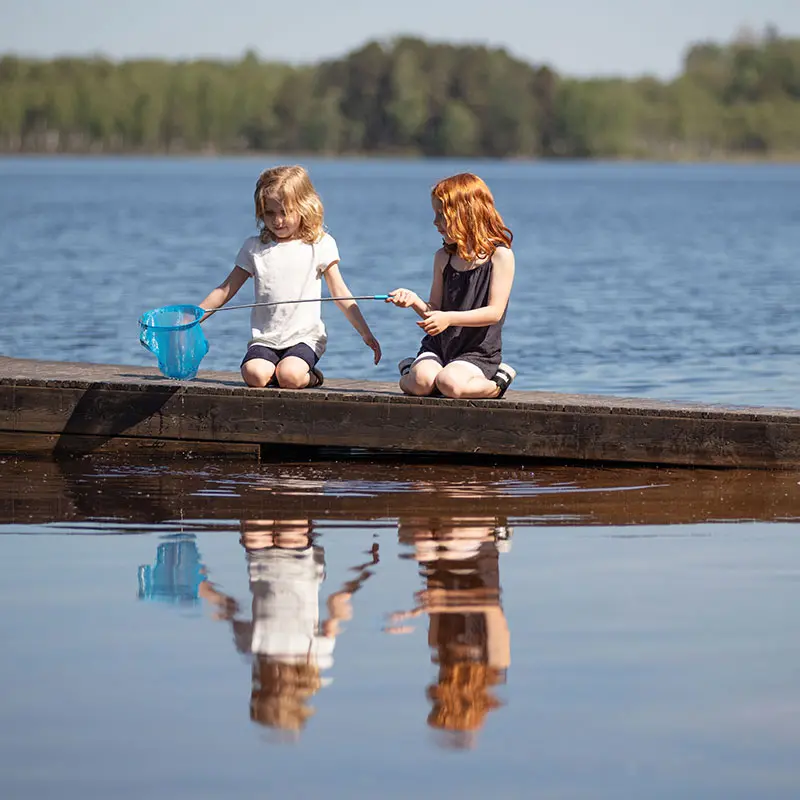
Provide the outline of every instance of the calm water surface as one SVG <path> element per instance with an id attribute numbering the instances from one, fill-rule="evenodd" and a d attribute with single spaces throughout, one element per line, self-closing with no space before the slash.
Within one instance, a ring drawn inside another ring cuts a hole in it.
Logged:
<path id="1" fill-rule="evenodd" d="M 428 200 L 430 184 L 444 175 L 470 168 L 486 178 L 515 237 L 518 270 L 506 327 L 504 356 L 519 369 L 518 388 L 630 395 L 715 402 L 797 406 L 800 382 L 796 365 L 800 350 L 800 166 L 565 164 L 434 161 L 304 161 L 325 201 L 327 224 L 340 245 L 343 274 L 355 294 L 383 293 L 402 284 L 426 295 L 437 241 Z M 175 302 L 198 302 L 228 273 L 242 240 L 253 233 L 252 189 L 259 170 L 273 163 L 264 159 L 214 160 L 0 159 L 0 353 L 22 357 L 132 364 L 155 364 L 138 343 L 136 321 L 143 310 Z M 416 351 L 420 337 L 413 313 L 376 303 L 363 307 L 385 350 L 385 361 L 375 369 L 364 346 L 336 308 L 324 308 L 331 339 L 322 367 L 331 376 L 392 380 L 398 360 Z M 248 311 L 219 314 L 207 324 L 211 348 L 203 367 L 236 370 L 249 334 Z M 236 301 L 250 302 L 252 290 L 245 286 Z"/>
<path id="2" fill-rule="evenodd" d="M 97 457 L 62 463 L 0 459 L 0 768 L 1 798 L 435 797 L 660 798 L 796 798 L 800 789 L 800 645 L 795 633 L 800 596 L 800 473 L 646 470 L 400 460 L 331 452 L 322 461 L 287 449 L 262 465 L 195 461 L 146 464 Z M 381 293 L 402 284 L 426 293 L 436 240 L 427 199 L 432 181 L 471 168 L 487 179 L 514 234 L 519 269 L 506 327 L 505 356 L 519 369 L 519 388 L 797 407 L 800 345 L 800 168 L 784 166 L 687 166 L 470 162 L 310 161 L 308 165 L 326 204 L 328 225 L 340 244 L 343 274 L 355 294 Z M 251 186 L 266 160 L 74 159 L 0 159 L 0 355 L 151 366 L 137 339 L 136 318 L 146 309 L 174 302 L 197 302 L 228 272 L 242 239 L 253 232 Z M 419 337 L 410 314 L 381 304 L 363 305 L 386 356 L 378 368 L 336 308 L 325 308 L 331 341 L 322 366 L 330 376 L 393 380 L 396 361 L 415 351 Z M 208 369 L 236 369 L 248 334 L 247 311 L 210 319 Z"/>
<path id="3" fill-rule="evenodd" d="M 29 797 L 337 797 L 795 798 L 800 784 L 796 755 L 800 740 L 800 645 L 794 633 L 800 593 L 798 474 L 663 470 L 629 470 L 379 462 L 294 462 L 259 466 L 180 463 L 152 467 L 97 458 L 64 464 L 7 461 L 0 465 L 0 557 L 7 568 L 0 589 L 0 687 L 0 796 Z"/>

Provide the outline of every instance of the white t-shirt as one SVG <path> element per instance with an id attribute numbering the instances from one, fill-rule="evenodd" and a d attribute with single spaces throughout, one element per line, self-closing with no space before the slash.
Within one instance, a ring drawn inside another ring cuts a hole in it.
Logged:
<path id="1" fill-rule="evenodd" d="M 307 550 L 298 552 L 273 549 L 254 554 L 249 559 L 250 588 L 253 594 L 253 628 L 251 646 L 252 652 L 266 655 L 287 663 L 314 663 L 322 670 L 332 667 L 335 638 L 322 635 L 319 629 L 319 594 L 324 575 L 324 565 L 315 557 L 316 549 L 310 546 Z"/>
<path id="2" fill-rule="evenodd" d="M 248 272 L 254 279 L 255 299 L 256 303 L 304 299 L 317 299 L 321 297 L 321 277 L 330 264 L 339 260 L 338 246 L 332 236 L 325 232 L 318 242 L 311 244 L 298 240 L 262 243 L 257 236 L 247 238 L 236 257 L 236 265 Z M 284 349 L 300 343 L 308 344 L 319 357 L 324 353 L 327 335 L 321 316 L 321 303 L 311 302 L 257 307 L 251 310 L 251 338 L 249 344 L 262 344 L 275 349 Z"/>

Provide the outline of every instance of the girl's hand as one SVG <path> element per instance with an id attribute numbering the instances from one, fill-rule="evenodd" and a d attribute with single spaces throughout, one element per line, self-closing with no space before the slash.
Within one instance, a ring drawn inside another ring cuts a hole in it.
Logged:
<path id="1" fill-rule="evenodd" d="M 378 364 L 382 355 L 381 347 L 377 339 L 371 334 L 363 337 L 364 343 L 374 352 L 374 364 Z"/>
<path id="2" fill-rule="evenodd" d="M 416 592 L 415 596 L 419 604 L 420 608 L 426 609 L 432 606 L 445 606 L 448 594 L 447 590 L 440 588 L 431 588 Z"/>
<path id="3" fill-rule="evenodd" d="M 347 621 L 352 619 L 352 614 L 351 593 L 344 591 L 339 591 L 330 595 L 327 601 L 327 605 L 329 614 L 332 619 Z"/>
<path id="4" fill-rule="evenodd" d="M 425 312 L 425 317 L 417 323 L 428 335 L 438 335 L 451 326 L 452 323 L 450 313 L 438 310 Z"/>
<path id="5" fill-rule="evenodd" d="M 384 632 L 392 634 L 406 634 L 414 631 L 413 625 L 407 625 L 399 624 L 406 620 L 413 619 L 420 616 L 423 612 L 421 608 L 416 608 L 410 611 L 393 613 L 389 615 L 389 622 L 384 628 Z"/>
<path id="6" fill-rule="evenodd" d="M 416 303 L 421 303 L 421 301 L 417 294 L 410 290 L 403 288 L 399 288 L 391 292 L 390 291 L 388 298 L 385 302 L 390 302 L 396 305 L 396 306 L 406 308 L 411 307 Z"/>
<path id="7" fill-rule="evenodd" d="M 198 590 L 198 595 L 203 599 L 209 602 L 215 609 L 212 615 L 215 620 L 230 620 L 238 613 L 239 607 L 237 601 L 233 598 L 217 590 L 209 580 L 205 579 L 200 584 Z"/>

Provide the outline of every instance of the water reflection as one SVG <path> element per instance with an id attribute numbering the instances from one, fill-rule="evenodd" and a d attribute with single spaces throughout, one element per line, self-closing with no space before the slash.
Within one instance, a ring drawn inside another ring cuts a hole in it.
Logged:
<path id="1" fill-rule="evenodd" d="M 796 797 L 800 650 L 792 631 L 798 596 L 797 524 L 772 524 L 798 515 L 799 473 L 597 469 L 549 466 L 531 468 L 331 463 L 272 465 L 181 463 L 139 465 L 117 460 L 94 459 L 67 464 L 0 463 L 0 552 L 8 569 L 0 587 L 5 615 L 0 615 L 0 678 L 12 690 L 0 705 L 0 797 L 50 797 L 56 785 L 83 796 L 152 794 L 153 786 L 168 787 L 174 797 L 214 795 L 223 783 L 253 794 L 421 797 L 501 795 L 668 797 Z M 264 739 L 300 742 L 298 747 L 265 750 Z M 769 522 L 734 524 L 719 521 L 745 518 Z"/>
<path id="2" fill-rule="evenodd" d="M 134 460 L 98 457 L 61 462 L 0 459 L 0 524 L 57 524 L 63 532 L 113 534 L 236 529 L 239 519 L 306 517 L 331 524 L 338 520 L 392 528 L 411 505 L 420 516 L 489 516 L 501 510 L 517 525 L 659 525 L 748 520 L 781 521 L 798 520 L 799 471 L 696 470 L 664 468 L 585 467 L 550 464 L 524 465 L 467 465 L 384 460 L 243 465 L 239 463 L 180 461 L 142 463 Z M 144 532 L 141 522 L 154 527 Z"/>
<path id="3" fill-rule="evenodd" d="M 379 547 L 374 543 L 366 561 L 352 567 L 355 576 L 326 598 L 326 618 L 320 619 L 320 590 L 325 577 L 325 551 L 310 519 L 260 520 L 241 521 L 239 542 L 244 550 L 252 599 L 250 615 L 243 615 L 239 603 L 208 578 L 193 536 L 170 536 L 159 543 L 154 566 L 139 568 L 139 597 L 177 602 L 205 601 L 213 610 L 213 619 L 230 623 L 235 649 L 251 659 L 251 689 L 249 711 L 252 721 L 280 732 L 290 739 L 296 739 L 315 711 L 310 702 L 312 697 L 332 680 L 324 674 L 332 668 L 335 643 L 343 622 L 352 618 L 352 597 L 373 573 L 372 568 L 379 562 Z"/>
<path id="4" fill-rule="evenodd" d="M 436 679 L 427 687 L 426 694 L 431 706 L 427 721 L 431 727 L 444 732 L 443 745 L 458 748 L 472 747 L 488 713 L 502 705 L 493 688 L 505 682 L 510 660 L 510 632 L 501 602 L 499 554 L 510 549 L 511 530 L 503 518 L 401 518 L 398 528 L 399 542 L 412 550 L 410 556 L 419 564 L 424 588 L 415 594 L 416 604 L 411 610 L 393 613 L 386 630 L 394 635 L 414 630 L 408 621 L 428 615 L 428 639 L 432 662 L 439 665 Z"/>
<path id="5" fill-rule="evenodd" d="M 158 545 L 154 565 L 141 565 L 138 570 L 138 599 L 166 602 L 183 605 L 192 605 L 199 602 L 199 590 L 202 583 L 206 582 L 205 573 L 194 534 L 179 533 L 165 536 Z"/>

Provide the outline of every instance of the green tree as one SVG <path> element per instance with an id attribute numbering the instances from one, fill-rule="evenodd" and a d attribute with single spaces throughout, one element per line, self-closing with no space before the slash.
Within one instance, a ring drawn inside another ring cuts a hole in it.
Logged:
<path id="1" fill-rule="evenodd" d="M 502 49 L 433 43 L 406 36 L 386 43 L 371 42 L 344 57 L 306 67 L 263 61 L 252 51 L 235 61 L 204 60 L 173 62 L 154 59 L 114 62 L 101 58 L 61 58 L 47 61 L 9 56 L 0 56 L 0 151 L 132 152 L 258 151 L 340 153 L 409 153 L 503 157 L 563 157 L 715 158 L 729 156 L 800 157 L 800 41 L 768 28 L 764 33 L 743 35 L 728 43 L 700 42 L 686 50 L 682 75 L 671 81 L 636 79 L 575 80 L 515 58 Z"/>
<path id="2" fill-rule="evenodd" d="M 388 86 L 386 102 L 386 111 L 388 128 L 386 133 L 392 142 L 401 148 L 417 148 L 421 139 L 425 124 L 428 119 L 428 100 L 425 84 L 425 76 L 422 64 L 414 46 L 401 41 L 396 44 L 390 60 L 387 82 Z"/>
<path id="3" fill-rule="evenodd" d="M 481 126 L 477 117 L 471 109 L 462 102 L 457 100 L 447 102 L 436 127 L 436 154 L 443 156 L 474 156 L 479 154 L 480 132 Z"/>

